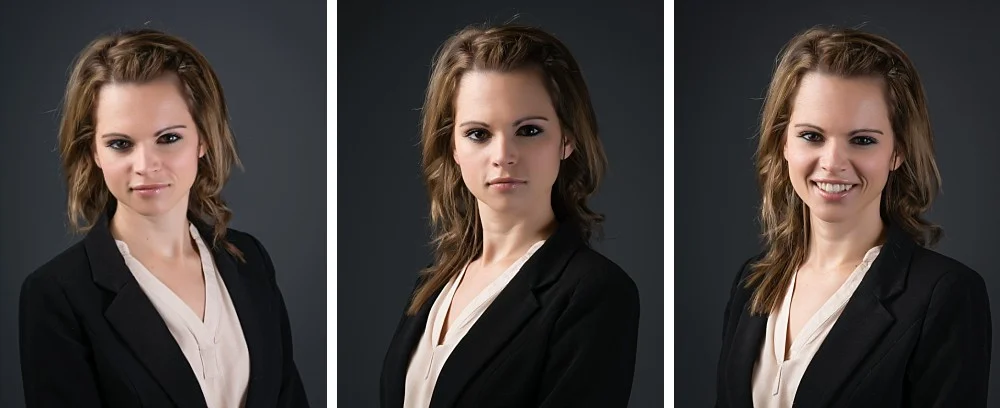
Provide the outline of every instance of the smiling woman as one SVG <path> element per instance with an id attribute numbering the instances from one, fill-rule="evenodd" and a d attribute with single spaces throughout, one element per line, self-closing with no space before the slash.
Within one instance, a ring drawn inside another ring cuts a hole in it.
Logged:
<path id="1" fill-rule="evenodd" d="M 168 406 L 225 408 L 249 406 L 308 407 L 293 355 L 288 318 L 271 259 L 261 243 L 251 235 L 228 228 L 231 212 L 220 195 L 232 166 L 239 164 L 221 85 L 206 58 L 182 39 L 150 29 L 106 35 L 90 43 L 79 56 L 67 86 L 59 138 L 61 159 L 68 189 L 68 213 L 71 223 L 87 236 L 31 274 L 23 284 L 20 297 L 20 347 L 25 399 L 28 407 L 129 407 Z"/>
<path id="2" fill-rule="evenodd" d="M 814 28 L 793 38 L 781 55 L 764 102 L 757 156 L 758 178 L 762 194 L 761 215 L 766 251 L 746 261 L 734 280 L 723 320 L 723 342 L 718 364 L 716 407 L 907 407 L 911 406 L 986 407 L 992 332 L 986 285 L 979 274 L 957 261 L 929 249 L 939 238 L 942 230 L 924 219 L 940 185 L 926 100 L 918 74 L 905 52 L 885 38 L 858 30 Z"/>
<path id="3" fill-rule="evenodd" d="M 382 374 L 381 406 L 406 408 L 506 406 L 517 407 L 627 407 L 635 365 L 639 312 L 638 291 L 632 279 L 618 266 L 589 247 L 589 240 L 603 218 L 588 207 L 587 200 L 599 185 L 606 163 L 589 94 L 580 70 L 567 48 L 550 34 L 533 27 L 506 25 L 488 28 L 470 27 L 449 38 L 436 57 L 424 105 L 422 138 L 424 179 L 431 199 L 431 218 L 435 233 L 435 262 L 420 273 L 411 299 L 385 357 Z"/>

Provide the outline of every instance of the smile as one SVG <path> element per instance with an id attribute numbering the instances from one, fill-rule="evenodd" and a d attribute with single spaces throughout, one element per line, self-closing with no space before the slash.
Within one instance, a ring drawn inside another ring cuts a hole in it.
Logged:
<path id="1" fill-rule="evenodd" d="M 830 183 L 814 182 L 815 185 L 821 190 L 828 193 L 836 194 L 845 192 L 851 189 L 855 184 L 836 184 Z"/>

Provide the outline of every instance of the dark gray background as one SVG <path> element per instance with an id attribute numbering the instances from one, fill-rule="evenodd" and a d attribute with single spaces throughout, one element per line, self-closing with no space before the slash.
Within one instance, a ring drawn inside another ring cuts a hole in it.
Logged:
<path id="1" fill-rule="evenodd" d="M 471 4 L 463 1 L 437 2 L 433 7 L 422 2 L 352 1 L 339 3 L 338 52 L 338 252 L 338 404 L 345 407 L 374 407 L 378 405 L 379 379 L 384 355 L 405 305 L 418 269 L 430 261 L 427 199 L 420 176 L 419 116 L 433 53 L 448 36 L 468 24 L 505 21 L 520 12 L 518 22 L 539 25 L 564 41 L 578 59 L 591 92 L 610 165 L 608 175 L 592 206 L 607 215 L 606 239 L 594 246 L 628 272 L 639 287 L 641 302 L 639 341 L 631 407 L 663 407 L 663 139 L 663 8 L 658 2 L 642 2 L 544 1 Z"/>
<path id="2" fill-rule="evenodd" d="M 270 1 L 72 2 L 41 0 L 0 5 L 0 198 L 0 407 L 22 407 L 23 403 L 17 343 L 17 309 L 20 284 L 26 275 L 79 239 L 67 233 L 65 212 L 65 195 L 56 149 L 58 109 L 73 58 L 88 42 L 100 34 L 122 28 L 149 26 L 184 37 L 205 54 L 219 75 L 228 100 L 232 122 L 245 172 L 236 170 L 224 194 L 235 214 L 232 227 L 257 235 L 272 256 L 290 315 L 297 361 L 312 407 L 325 407 L 326 395 L 326 183 L 325 158 L 326 134 L 325 1 Z"/>
<path id="3" fill-rule="evenodd" d="M 675 3 L 675 164 L 676 172 L 675 231 L 675 383 L 677 407 L 704 407 L 713 404 L 723 313 L 732 281 L 743 262 L 761 248 L 758 244 L 759 226 L 756 221 L 759 197 L 752 158 L 756 144 L 755 134 L 763 97 L 779 50 L 795 33 L 817 24 L 856 25 L 867 23 L 863 28 L 897 42 L 914 62 L 927 90 L 938 161 L 943 179 L 943 194 L 939 196 L 928 218 L 944 227 L 945 237 L 935 249 L 970 266 L 983 276 L 992 295 L 993 316 L 1000 314 L 1000 281 L 995 264 L 1000 198 L 991 183 L 1000 173 L 1000 139 L 993 120 L 1000 109 L 1000 77 L 996 27 L 997 5 L 968 7 L 961 2 L 907 3 L 872 5 L 857 1 L 802 4 L 788 0 L 749 5 L 734 1 L 682 1 Z M 989 407 L 1000 405 L 1000 366 L 994 353 Z M 994 336 L 994 350 L 1000 350 L 1000 336 Z"/>

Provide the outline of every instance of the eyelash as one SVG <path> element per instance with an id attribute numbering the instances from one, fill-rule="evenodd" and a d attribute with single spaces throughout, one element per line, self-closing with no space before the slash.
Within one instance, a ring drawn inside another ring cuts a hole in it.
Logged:
<path id="1" fill-rule="evenodd" d="M 483 143 L 487 141 L 490 136 L 489 135 L 487 130 L 480 128 L 474 128 L 476 129 L 471 129 L 465 132 L 465 137 L 476 143 Z M 545 131 L 541 128 L 534 125 L 527 125 L 518 129 L 516 133 L 517 136 L 530 137 L 535 137 L 540 135 Z M 530 134 L 525 134 L 525 130 L 534 133 Z M 476 133 L 482 134 L 477 137 Z"/>
<path id="2" fill-rule="evenodd" d="M 860 146 L 865 146 L 877 144 L 878 140 L 873 137 L 869 136 L 857 136 L 851 139 L 852 143 L 856 144 Z M 813 143 L 817 143 L 821 140 L 810 139 L 808 136 L 812 135 L 821 138 L 823 136 L 816 132 L 807 131 L 799 133 L 799 137 L 808 142 Z M 860 143 L 855 142 L 859 140 L 864 140 L 864 142 Z"/>
<path id="3" fill-rule="evenodd" d="M 123 151 L 128 150 L 131 146 L 131 142 L 125 139 L 115 139 L 107 143 L 107 147 L 117 151 Z M 158 142 L 165 139 L 171 139 L 168 141 L 163 141 L 162 144 L 172 144 L 177 142 L 184 138 L 175 133 L 169 133 L 162 135 L 158 138 Z M 122 146 L 123 143 L 126 146 Z"/>

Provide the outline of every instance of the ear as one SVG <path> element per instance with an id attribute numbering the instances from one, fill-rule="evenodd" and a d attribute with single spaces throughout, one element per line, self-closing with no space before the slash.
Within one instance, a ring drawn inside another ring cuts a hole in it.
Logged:
<path id="1" fill-rule="evenodd" d="M 570 138 L 566 137 L 563 142 L 563 149 L 562 160 L 567 159 L 575 150 L 574 145 Z"/>
<path id="2" fill-rule="evenodd" d="M 788 140 L 787 135 L 782 143 L 783 147 L 783 157 L 787 163 L 788 159 Z"/>
<path id="3" fill-rule="evenodd" d="M 199 146 L 199 156 L 198 154 L 199 159 L 204 157 L 206 153 L 206 148 L 204 143 L 200 143 Z"/>
<path id="4" fill-rule="evenodd" d="M 893 156 L 892 171 L 896 170 L 902 165 L 904 161 L 904 158 L 901 154 L 893 152 Z"/>
<path id="5" fill-rule="evenodd" d="M 95 150 L 92 154 L 95 165 L 99 168 L 102 168 L 102 166 L 100 158 L 96 151 Z"/>

